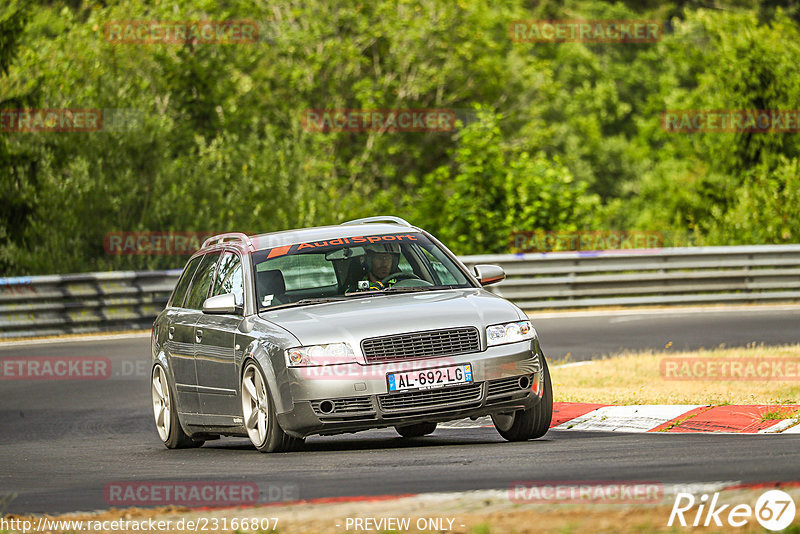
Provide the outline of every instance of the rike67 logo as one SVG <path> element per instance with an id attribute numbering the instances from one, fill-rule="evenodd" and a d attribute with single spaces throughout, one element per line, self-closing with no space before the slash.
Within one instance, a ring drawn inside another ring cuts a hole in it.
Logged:
<path id="1" fill-rule="evenodd" d="M 678 493 L 667 524 L 670 528 L 676 520 L 680 526 L 685 527 L 689 526 L 696 527 L 723 526 L 742 527 L 754 518 L 764 528 L 771 531 L 779 531 L 788 527 L 795 518 L 796 510 L 794 501 L 788 493 L 780 490 L 768 490 L 757 499 L 754 508 L 747 504 L 719 504 L 720 492 L 715 492 L 710 498 L 708 494 L 703 494 L 697 499 L 691 493 Z"/>

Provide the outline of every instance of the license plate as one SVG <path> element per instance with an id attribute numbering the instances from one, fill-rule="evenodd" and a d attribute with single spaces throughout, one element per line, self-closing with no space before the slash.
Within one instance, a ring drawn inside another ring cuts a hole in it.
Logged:
<path id="1" fill-rule="evenodd" d="M 432 389 L 454 384 L 463 384 L 473 382 L 471 363 L 453 366 L 393 373 L 387 374 L 388 391 L 398 391 L 414 389 Z"/>

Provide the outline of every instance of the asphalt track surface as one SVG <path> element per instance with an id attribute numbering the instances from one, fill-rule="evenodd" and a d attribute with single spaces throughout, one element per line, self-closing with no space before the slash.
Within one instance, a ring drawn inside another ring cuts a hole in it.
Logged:
<path id="1" fill-rule="evenodd" d="M 84 511 L 110 508 L 103 491 L 109 483 L 144 481 L 187 481 L 247 482 L 259 485 L 262 501 L 506 488 L 514 481 L 658 481 L 666 484 L 727 481 L 764 482 L 800 480 L 800 435 L 629 434 L 551 430 L 543 439 L 522 443 L 505 443 L 493 428 L 440 428 L 430 437 L 402 440 L 390 429 L 340 436 L 309 438 L 302 453 L 258 454 L 245 439 L 222 439 L 193 450 L 166 450 L 155 435 L 150 405 L 148 337 L 122 339 L 31 344 L 0 345 L 0 357 L 69 356 L 106 356 L 112 360 L 114 372 L 108 381 L 0 381 L 0 496 L 16 495 L 4 511 L 19 513 Z M 533 316 L 545 350 L 554 359 L 570 353 L 573 360 L 583 360 L 624 349 L 660 349 L 672 340 L 674 350 L 762 343 L 769 345 L 798 342 L 800 307 L 754 308 L 737 311 L 665 311 L 654 314 L 623 312 L 584 316 Z"/>

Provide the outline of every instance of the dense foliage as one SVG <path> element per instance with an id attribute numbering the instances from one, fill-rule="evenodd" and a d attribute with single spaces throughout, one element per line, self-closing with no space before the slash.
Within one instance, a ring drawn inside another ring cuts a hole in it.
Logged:
<path id="1" fill-rule="evenodd" d="M 13 2 L 0 6 L 0 109 L 61 108 L 105 109 L 111 118 L 100 132 L 0 132 L 0 275 L 181 266 L 184 256 L 114 256 L 104 252 L 104 236 L 111 231 L 243 231 L 259 233 L 377 214 L 396 214 L 430 230 L 458 253 L 506 252 L 515 231 L 635 229 L 664 232 L 668 245 L 792 243 L 800 239 L 800 141 L 797 133 L 670 133 L 661 128 L 661 113 L 670 109 L 800 109 L 800 19 L 795 2 L 718 1 L 708 8 L 696 3 L 570 1 L 562 2 L 408 0 L 364 1 L 162 0 Z M 665 35 L 656 43 L 519 43 L 509 37 L 509 22 L 520 19 L 643 19 L 665 21 Z M 306 109 L 373 109 L 438 108 L 455 109 L 459 126 L 450 132 L 312 132 L 302 125 Z M 129 44 L 110 41 L 103 30 L 108 21 L 257 20 L 259 42 L 228 44 Z"/>

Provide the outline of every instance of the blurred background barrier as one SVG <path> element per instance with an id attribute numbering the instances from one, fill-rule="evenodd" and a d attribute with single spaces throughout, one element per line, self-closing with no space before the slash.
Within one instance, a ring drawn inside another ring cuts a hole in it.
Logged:
<path id="1" fill-rule="evenodd" d="M 130 271 L 7 278 L 0 278 L 0 338 L 10 338 L 32 336 L 151 328 L 155 316 L 163 309 L 182 270 L 161 271 L 136 272 Z"/>
<path id="2" fill-rule="evenodd" d="M 582 308 L 604 306 L 666 305 L 769 302 L 800 300 L 800 245 L 760 245 L 754 246 L 679 248 L 464 256 L 460 259 L 470 268 L 477 264 L 496 264 L 502 266 L 507 276 L 505 281 L 487 288 L 527 310 Z M 164 306 L 181 270 L 139 272 L 116 272 L 5 278 L 0 278 L 0 338 L 150 328 L 155 317 Z"/>
<path id="3" fill-rule="evenodd" d="M 546 253 L 530 254 L 466 256 L 460 259 L 470 267 L 480 263 L 501 265 L 506 272 L 507 280 L 490 287 L 493 292 L 511 300 L 525 310 L 608 306 L 667 305 L 759 302 L 800 299 L 800 245 L 761 245 L 755 246 L 704 247 Z"/>

